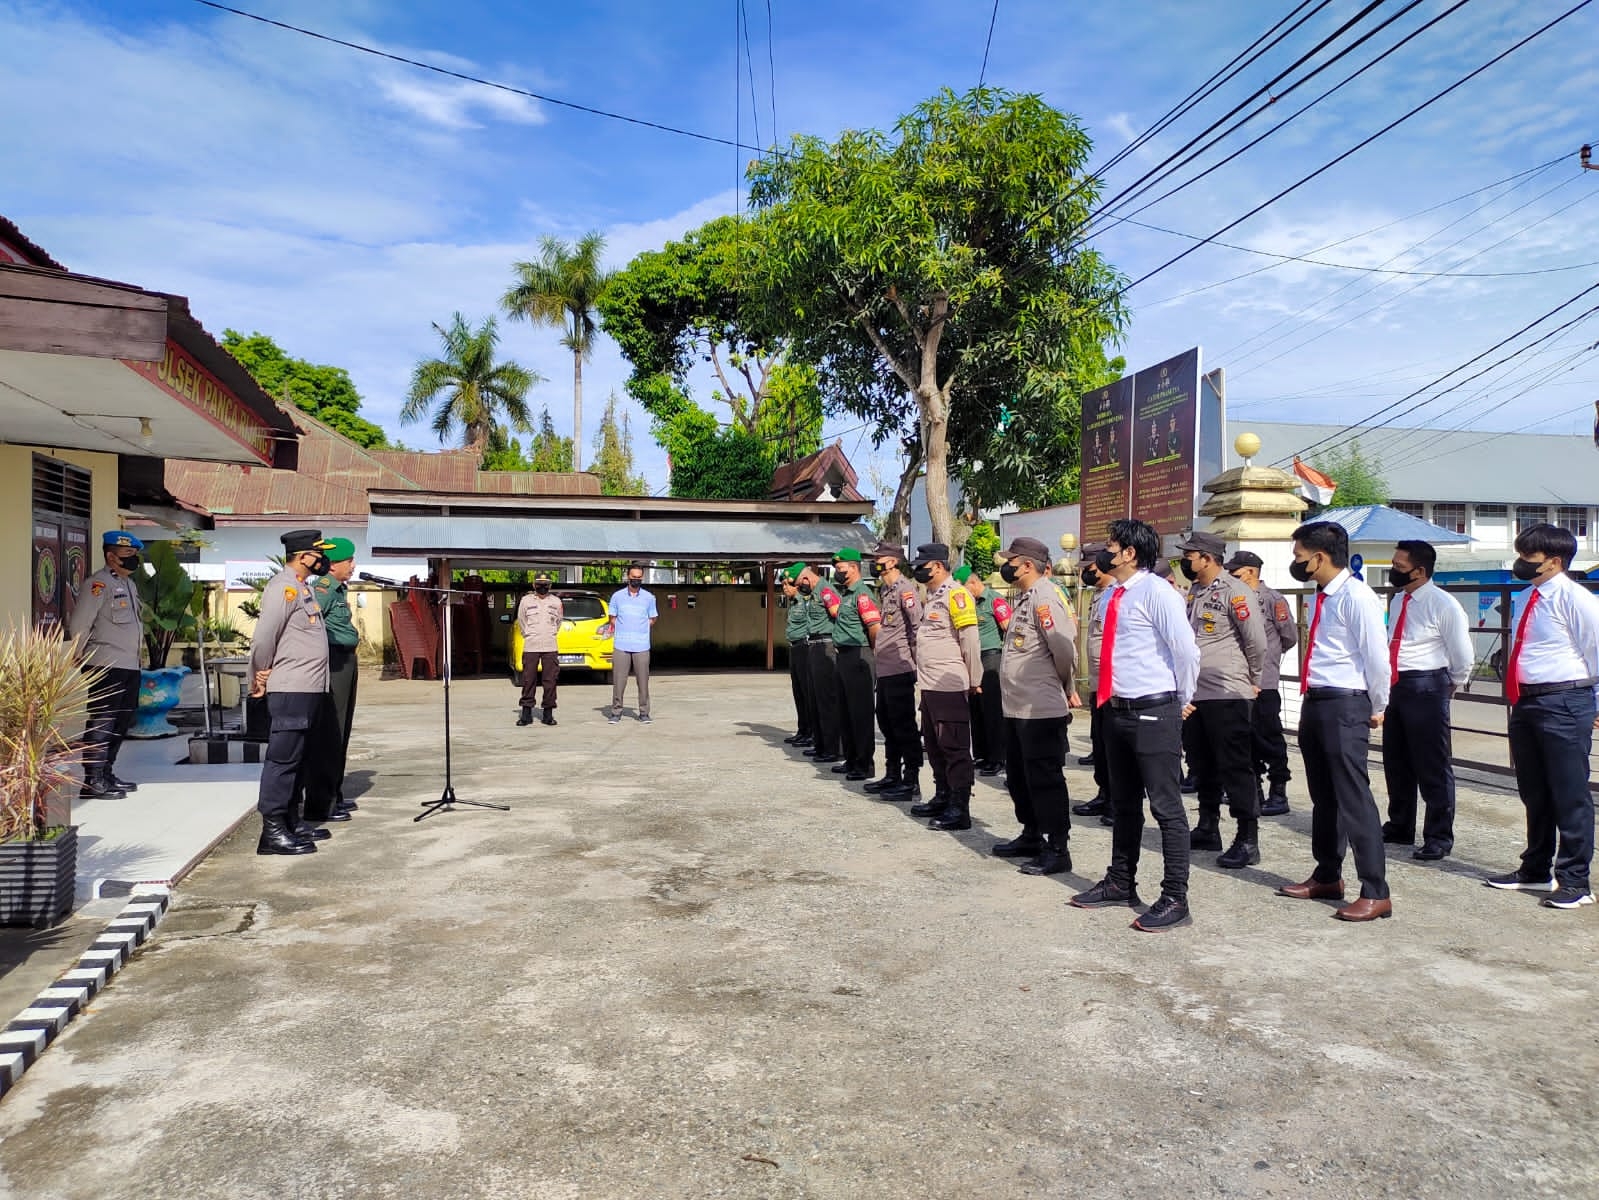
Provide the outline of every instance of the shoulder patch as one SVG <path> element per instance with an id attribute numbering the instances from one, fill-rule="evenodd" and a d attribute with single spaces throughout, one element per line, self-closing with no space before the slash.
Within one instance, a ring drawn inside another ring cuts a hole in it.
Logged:
<path id="1" fill-rule="evenodd" d="M 1279 622 L 1287 622 L 1290 618 L 1290 611 L 1289 606 L 1286 600 L 1279 599 L 1276 603 L 1275 608 L 1275 619 Z"/>
<path id="2" fill-rule="evenodd" d="M 1036 608 L 1039 624 L 1044 630 L 1053 630 L 1056 625 L 1050 605 L 1046 603 L 1039 603 Z"/>
<path id="3" fill-rule="evenodd" d="M 966 610 L 971 602 L 970 594 L 966 592 L 964 588 L 951 588 L 949 594 L 949 603 L 952 610 Z"/>
<path id="4" fill-rule="evenodd" d="M 1237 619 L 1241 621 L 1248 620 L 1252 614 L 1246 597 L 1240 594 L 1231 597 L 1231 605 Z"/>
<path id="5" fill-rule="evenodd" d="M 292 602 L 297 599 L 299 594 L 296 588 L 292 586 L 285 586 L 284 590 L 284 594 L 286 602 Z"/>
<path id="6" fill-rule="evenodd" d="M 106 584 L 100 580 L 96 580 L 91 583 L 91 594 L 96 597 L 101 596 L 106 589 Z"/>
<path id="7" fill-rule="evenodd" d="M 908 611 L 912 609 L 916 606 L 917 600 L 915 592 L 909 589 L 905 589 L 901 594 L 901 607 Z"/>
<path id="8" fill-rule="evenodd" d="M 857 611 L 863 622 L 868 625 L 877 624 L 881 620 L 878 606 L 869 594 L 864 590 L 856 596 L 856 605 Z"/>

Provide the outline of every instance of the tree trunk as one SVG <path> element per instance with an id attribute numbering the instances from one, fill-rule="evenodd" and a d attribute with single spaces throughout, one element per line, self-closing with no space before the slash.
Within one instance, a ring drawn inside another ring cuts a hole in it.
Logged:
<path id="1" fill-rule="evenodd" d="M 884 526 L 884 540 L 893 543 L 904 544 L 909 530 L 910 505 L 914 484 L 921 471 L 923 454 L 921 443 L 919 439 L 909 454 L 905 466 L 900 475 L 891 508 Z M 913 552 L 915 547 L 906 547 Z"/>
<path id="2" fill-rule="evenodd" d="M 948 493 L 949 484 L 948 461 L 948 398 L 938 391 L 935 385 L 924 383 L 917 394 L 924 422 L 926 470 L 925 493 L 934 542 L 954 546 L 954 521 Z"/>
<path id="3" fill-rule="evenodd" d="M 574 351 L 574 412 L 573 471 L 582 471 L 583 446 L 582 437 L 582 357 L 581 351 Z"/>

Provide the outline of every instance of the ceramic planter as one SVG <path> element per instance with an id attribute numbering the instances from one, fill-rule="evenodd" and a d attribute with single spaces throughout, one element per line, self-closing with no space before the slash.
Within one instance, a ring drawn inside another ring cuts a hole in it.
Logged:
<path id="1" fill-rule="evenodd" d="M 177 735 L 180 731 L 166 718 L 179 701 L 182 679 L 190 673 L 189 668 L 180 666 L 141 671 L 141 682 L 136 719 L 128 734 L 131 738 L 157 738 Z"/>
<path id="2" fill-rule="evenodd" d="M 53 840 L 0 843 L 0 925 L 48 925 L 70 913 L 74 902 L 77 847 L 77 826 L 69 826 Z"/>

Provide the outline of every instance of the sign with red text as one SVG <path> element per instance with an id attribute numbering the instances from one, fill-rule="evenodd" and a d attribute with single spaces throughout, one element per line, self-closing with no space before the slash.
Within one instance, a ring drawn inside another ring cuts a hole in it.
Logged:
<path id="1" fill-rule="evenodd" d="M 123 361 L 124 365 L 137 372 L 252 452 L 263 464 L 272 465 L 275 436 L 271 427 L 178 345 L 169 338 L 163 359 L 158 362 Z"/>

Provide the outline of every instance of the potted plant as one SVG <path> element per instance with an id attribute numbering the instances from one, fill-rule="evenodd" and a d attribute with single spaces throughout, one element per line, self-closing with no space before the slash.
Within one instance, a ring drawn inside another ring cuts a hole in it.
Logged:
<path id="1" fill-rule="evenodd" d="M 70 790 L 78 785 L 69 770 L 81 757 L 70 740 L 86 717 L 88 697 L 101 674 L 81 671 L 73 647 L 58 626 L 47 631 L 12 629 L 0 636 L 0 924 L 48 924 L 70 912 L 73 903 L 76 871 L 77 829 L 69 823 Z"/>
<path id="2" fill-rule="evenodd" d="M 163 541 L 147 542 L 145 555 L 151 571 L 138 570 L 133 575 L 143 607 L 144 639 L 149 669 L 142 671 L 137 718 L 127 736 L 138 738 L 166 737 L 180 732 L 167 721 L 167 715 L 179 701 L 182 678 L 190 672 L 186 666 L 170 667 L 166 666 L 175 641 L 197 635 L 199 614 L 204 604 L 204 590 L 198 587 L 178 560 L 171 543 Z"/>

